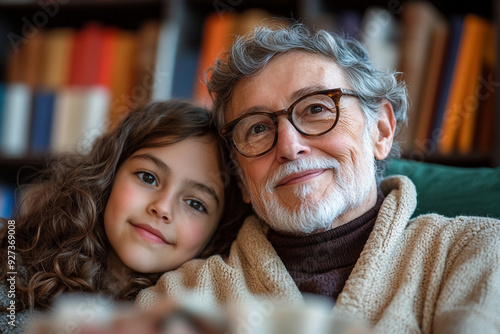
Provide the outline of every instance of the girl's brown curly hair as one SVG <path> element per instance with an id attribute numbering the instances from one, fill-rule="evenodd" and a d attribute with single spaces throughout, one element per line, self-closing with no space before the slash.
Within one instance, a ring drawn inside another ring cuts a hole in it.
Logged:
<path id="1" fill-rule="evenodd" d="M 69 153 L 53 158 L 46 169 L 40 173 L 24 192 L 16 217 L 16 249 L 18 260 L 26 270 L 26 275 L 18 276 L 16 293 L 22 309 L 49 309 L 54 297 L 63 292 L 81 292 L 102 293 L 115 296 L 118 300 L 132 300 L 141 289 L 154 284 L 161 274 L 148 274 L 134 273 L 128 280 L 129 284 L 118 291 L 111 291 L 107 263 L 107 256 L 110 246 L 104 230 L 103 215 L 117 171 L 121 164 L 136 151 L 145 147 L 170 145 L 190 137 L 212 137 L 218 146 L 218 160 L 225 189 L 225 206 L 222 218 L 211 240 L 201 255 L 205 257 L 215 253 L 226 253 L 240 226 L 244 217 L 250 210 L 249 206 L 243 203 L 235 179 L 236 172 L 228 158 L 226 148 L 218 136 L 215 122 L 210 113 L 185 101 L 174 100 L 166 102 L 158 102 L 130 113 L 115 128 L 99 137 L 87 154 Z M 2 243 L 1 268 L 7 268 L 6 243 L 5 236 Z"/>

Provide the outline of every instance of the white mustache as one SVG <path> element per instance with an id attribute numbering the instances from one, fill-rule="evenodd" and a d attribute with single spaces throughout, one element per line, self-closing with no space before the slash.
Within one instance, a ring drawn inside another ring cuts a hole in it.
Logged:
<path id="1" fill-rule="evenodd" d="M 272 193 L 281 180 L 288 176 L 292 174 L 299 173 L 309 170 L 314 169 L 329 169 L 336 170 L 340 169 L 340 164 L 337 159 L 321 157 L 322 158 L 306 158 L 292 161 L 282 165 L 276 170 L 272 176 L 266 183 L 265 190 Z"/>

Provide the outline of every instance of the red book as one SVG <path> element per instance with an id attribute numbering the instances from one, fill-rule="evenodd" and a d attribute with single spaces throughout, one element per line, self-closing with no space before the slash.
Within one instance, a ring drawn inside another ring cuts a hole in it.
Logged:
<path id="1" fill-rule="evenodd" d="M 98 24 L 93 22 L 86 25 L 84 28 L 77 32 L 77 34 L 74 46 L 70 72 L 69 84 L 79 86 L 88 86 L 93 83 L 97 82 L 101 52 L 103 33 L 103 28 Z"/>

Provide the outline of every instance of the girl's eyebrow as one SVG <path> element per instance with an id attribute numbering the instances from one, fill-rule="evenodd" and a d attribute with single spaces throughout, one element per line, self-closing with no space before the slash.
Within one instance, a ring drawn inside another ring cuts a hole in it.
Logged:
<path id="1" fill-rule="evenodd" d="M 197 189 L 205 193 L 211 197 L 215 200 L 219 207 L 220 201 L 214 188 L 210 186 L 191 179 L 185 179 L 184 182 L 187 186 L 192 188 Z M 160 159 L 153 155 L 146 153 L 140 154 L 134 155 L 129 159 L 139 159 L 151 161 L 153 163 L 166 174 L 172 174 L 171 168 Z"/>
<path id="2" fill-rule="evenodd" d="M 160 159 L 156 157 L 153 155 L 146 153 L 142 154 L 138 154 L 131 157 L 130 159 L 138 159 L 147 160 L 152 162 L 160 169 L 165 173 L 168 174 L 172 173 L 171 172 L 171 168 Z"/>
<path id="3" fill-rule="evenodd" d="M 193 180 L 184 180 L 184 181 L 187 185 L 188 186 L 199 190 L 205 193 L 211 197 L 216 201 L 218 207 L 220 203 L 219 199 L 215 190 L 213 187 L 203 184 Z"/>

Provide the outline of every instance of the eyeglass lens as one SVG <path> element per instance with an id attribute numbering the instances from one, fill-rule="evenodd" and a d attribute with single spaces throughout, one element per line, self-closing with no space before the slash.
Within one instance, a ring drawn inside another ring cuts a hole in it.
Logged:
<path id="1" fill-rule="evenodd" d="M 318 135 L 328 132 L 334 125 L 338 116 L 336 107 L 332 98 L 326 95 L 318 94 L 297 101 L 292 107 L 292 122 L 297 130 L 307 135 Z M 234 142 L 237 147 L 243 154 L 251 156 L 260 154 L 271 148 L 275 140 L 277 133 L 277 127 L 270 115 L 262 114 L 254 114 L 240 120 L 236 125 L 233 131 L 233 136 Z"/>

